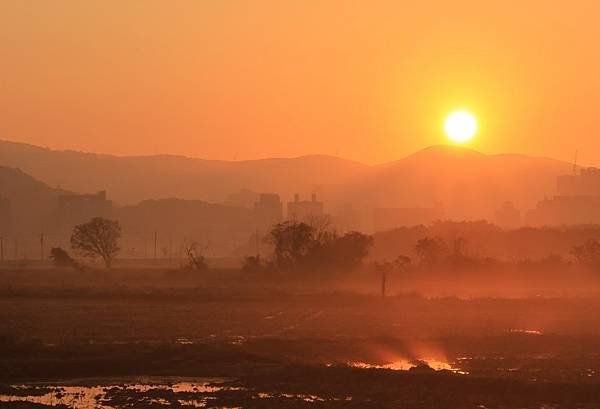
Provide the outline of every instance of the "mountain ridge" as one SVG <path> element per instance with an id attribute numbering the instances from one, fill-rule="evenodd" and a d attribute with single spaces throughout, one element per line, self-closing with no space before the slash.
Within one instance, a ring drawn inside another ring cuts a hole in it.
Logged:
<path id="1" fill-rule="evenodd" d="M 98 152 L 93 152 L 71 149 L 56 149 L 24 142 L 20 142 L 4 139 L 0 139 L 0 148 L 4 148 L 8 145 L 15 147 L 22 147 L 31 148 L 39 151 L 55 153 L 62 153 L 95 156 L 104 158 L 121 159 L 175 158 L 174 159 L 223 163 L 245 163 L 271 161 L 320 158 L 333 159 L 356 164 L 368 167 L 376 167 L 389 165 L 402 160 L 429 152 L 442 153 L 451 151 L 462 152 L 468 152 L 483 156 L 490 157 L 506 156 L 509 157 L 521 157 L 533 159 L 544 159 L 564 163 L 571 163 L 566 161 L 542 155 L 535 155 L 510 152 L 489 154 L 468 147 L 448 144 L 439 144 L 427 146 L 396 160 L 372 164 L 365 163 L 360 161 L 346 158 L 339 156 L 319 153 L 294 156 L 279 156 L 251 159 L 230 160 L 224 159 L 211 159 L 194 156 L 164 153 L 152 154 L 140 154 L 122 155 Z"/>
<path id="2" fill-rule="evenodd" d="M 448 145 L 436 145 L 422 149 L 401 159 L 375 166 L 327 155 L 308 155 L 292 158 L 271 158 L 237 161 L 211 160 L 174 155 L 121 156 L 55 150 L 20 143 L 0 141 L 0 165 L 17 167 L 51 186 L 62 186 L 69 190 L 84 192 L 107 190 L 110 198 L 120 205 L 134 204 L 147 199 L 177 198 L 222 203 L 232 193 L 245 189 L 261 192 L 272 192 L 280 194 L 282 202 L 290 201 L 297 192 L 304 199 L 314 192 L 325 202 L 327 212 L 347 203 L 366 210 L 378 207 L 427 207 L 439 202 L 445 204 L 447 218 L 490 218 L 496 209 L 506 200 L 513 201 L 522 210 L 533 207 L 542 197 L 554 195 L 556 176 L 572 172 L 572 164 L 555 159 L 517 154 L 487 154 L 463 147 Z"/>

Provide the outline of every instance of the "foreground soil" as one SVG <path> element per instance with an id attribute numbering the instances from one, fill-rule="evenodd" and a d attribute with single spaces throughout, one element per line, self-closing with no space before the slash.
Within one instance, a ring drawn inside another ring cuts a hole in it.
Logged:
<path id="1" fill-rule="evenodd" d="M 1 397 L 57 391 L 65 385 L 97 386 L 103 390 L 103 406 L 116 408 L 177 407 L 200 405 L 204 407 L 285 408 L 600 408 L 600 298 L 591 296 L 504 298 L 427 298 L 412 294 L 382 298 L 314 286 L 233 286 L 196 283 L 174 286 L 163 283 L 149 285 L 110 282 L 91 286 L 75 287 L 63 284 L 0 284 L 0 407 L 44 407 L 47 403 L 21 400 L 3 401 Z M 169 387 L 171 380 L 160 387 L 135 389 L 127 386 L 141 379 L 211 379 L 210 387 L 188 390 Z M 29 384 L 30 390 L 16 387 Z"/>

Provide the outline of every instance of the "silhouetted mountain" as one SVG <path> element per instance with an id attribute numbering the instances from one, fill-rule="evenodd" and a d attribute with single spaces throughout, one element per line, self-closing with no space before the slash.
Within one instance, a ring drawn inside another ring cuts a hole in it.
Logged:
<path id="1" fill-rule="evenodd" d="M 417 152 L 401 160 L 377 166 L 374 174 L 361 186 L 355 186 L 360 195 L 369 197 L 375 207 L 397 207 L 430 206 L 437 202 L 443 203 L 447 218 L 464 219 L 490 218 L 495 210 L 505 201 L 512 201 L 518 209 L 523 210 L 533 207 L 539 199 L 556 194 L 556 176 L 571 172 L 571 165 L 565 162 L 551 159 L 513 154 L 488 155 L 469 149 L 450 146 L 433 146 Z"/>
<path id="2" fill-rule="evenodd" d="M 437 201 L 444 205 L 446 217 L 458 219 L 490 218 L 495 210 L 505 201 L 510 200 L 522 211 L 533 207 L 538 200 L 555 194 L 555 176 L 571 172 L 571 165 L 557 160 L 513 154 L 489 155 L 461 147 L 443 146 L 429 147 L 398 161 L 372 166 L 330 156 L 310 156 L 242 161 L 217 161 L 165 155 L 149 156 L 115 156 L 66 151 L 57 151 L 19 143 L 0 141 L 0 165 L 18 167 L 51 185 L 59 185 L 75 191 L 90 191 L 107 190 L 110 198 L 123 204 L 134 203 L 147 199 L 175 197 L 185 199 L 197 199 L 209 202 L 223 202 L 230 193 L 246 188 L 256 192 L 275 192 L 280 194 L 284 202 L 291 199 L 295 191 L 305 195 L 315 190 L 325 202 L 327 211 L 340 204 L 349 203 L 363 210 L 366 220 L 370 219 L 370 212 L 375 207 L 430 207 Z"/>
<path id="3" fill-rule="evenodd" d="M 115 208 L 113 212 L 113 217 L 121 222 L 124 232 L 124 253 L 132 257 L 144 255 L 139 250 L 152 241 L 155 231 L 158 235 L 159 255 L 170 254 L 177 254 L 182 244 L 196 242 L 203 246 L 207 246 L 206 255 L 228 255 L 241 243 L 247 241 L 257 227 L 253 212 L 249 209 L 209 203 L 197 200 L 167 199 L 147 200 L 138 204 Z"/>
<path id="4" fill-rule="evenodd" d="M 151 248 L 155 231 L 159 233 L 158 242 L 161 247 L 157 249 L 162 257 L 166 248 L 170 256 L 180 256 L 181 246 L 184 242 L 190 243 L 196 241 L 203 245 L 208 245 L 207 254 L 214 255 L 228 254 L 244 242 L 257 230 L 257 221 L 252 210 L 246 208 L 209 203 L 197 200 L 165 199 L 143 201 L 139 204 L 113 208 L 108 216 L 121 222 L 123 229 L 123 255 L 130 257 L 144 257 Z M 58 218 L 58 196 L 74 193 L 51 187 L 16 168 L 0 167 L 0 234 L 11 243 L 5 243 L 5 250 L 9 248 L 11 256 L 18 244 L 19 256 L 38 256 L 40 243 L 40 233 L 45 233 L 47 247 L 58 244 L 68 246 L 71 225 L 60 225 Z M 7 199 L 9 204 L 8 209 L 4 204 Z"/>
<path id="5" fill-rule="evenodd" d="M 369 170 L 368 165 L 333 157 L 316 155 L 296 158 L 278 158 L 236 162 L 198 159 L 168 155 L 123 157 L 68 151 L 57 151 L 20 143 L 0 141 L 0 165 L 18 167 L 51 185 L 60 185 L 78 191 L 89 191 L 108 190 L 110 197 L 117 202 L 133 204 L 146 199 L 175 197 L 186 199 L 200 199 L 210 202 L 221 202 L 231 193 L 247 188 L 260 192 L 270 191 L 280 193 L 283 199 L 290 199 L 296 191 L 307 194 L 313 191 L 331 192 L 340 186 L 355 180 Z"/>
<path id="6" fill-rule="evenodd" d="M 51 215 L 56 211 L 57 205 L 57 197 L 62 194 L 72 193 L 65 190 L 53 188 L 38 180 L 18 169 L 0 166 L 0 197 L 7 198 L 10 202 L 10 208 L 12 223 L 26 231 L 33 231 L 40 232 L 44 230 L 52 219 Z"/>

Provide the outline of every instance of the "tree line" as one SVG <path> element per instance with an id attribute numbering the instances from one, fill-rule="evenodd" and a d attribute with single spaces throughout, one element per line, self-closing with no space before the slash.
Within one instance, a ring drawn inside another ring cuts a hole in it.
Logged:
<path id="1" fill-rule="evenodd" d="M 263 261 L 258 255 L 246 257 L 243 267 L 245 271 L 257 272 L 262 271 L 316 272 L 329 271 L 346 271 L 358 269 L 365 261 L 374 242 L 374 237 L 360 232 L 352 231 L 341 234 L 325 224 L 318 225 L 294 221 L 284 221 L 274 225 L 264 240 L 272 247 L 272 256 Z M 462 237 L 455 238 L 449 242 L 438 236 L 427 236 L 417 240 L 414 246 L 414 261 L 409 255 L 401 254 L 390 262 L 385 260 L 372 263 L 375 270 L 383 274 L 393 270 L 405 271 L 411 268 L 432 269 L 440 268 L 449 269 L 463 269 L 489 267 L 500 262 L 494 258 L 469 255 L 467 249 L 469 243 Z M 120 251 L 119 242 L 122 232 L 119 222 L 101 217 L 95 217 L 89 221 L 74 227 L 70 239 L 71 248 L 78 254 L 85 257 L 98 257 L 102 259 L 106 268 L 110 268 L 114 259 Z M 570 253 L 573 263 L 600 270 L 600 242 L 592 237 L 571 248 Z M 193 242 L 184 244 L 183 248 L 187 263 L 187 268 L 204 272 L 208 267 L 204 253 L 208 247 Z M 83 268 L 64 249 L 56 247 L 51 250 L 51 258 L 57 266 Z M 561 256 L 548 257 L 548 263 L 559 265 L 567 262 Z"/>

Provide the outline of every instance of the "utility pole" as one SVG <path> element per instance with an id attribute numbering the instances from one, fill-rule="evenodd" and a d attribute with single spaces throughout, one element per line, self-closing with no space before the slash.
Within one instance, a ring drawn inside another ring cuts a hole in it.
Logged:
<path id="1" fill-rule="evenodd" d="M 172 235 L 171 233 L 169 236 L 168 254 L 169 261 L 169 265 L 171 265 L 172 261 L 172 244 L 173 240 Z"/>
<path id="2" fill-rule="evenodd" d="M 3 262 L 4 260 L 4 253 L 3 240 L 3 236 L 0 236 L 0 262 Z"/>
<path id="3" fill-rule="evenodd" d="M 44 233 L 42 232 L 40 236 L 40 260 L 43 261 L 44 261 Z"/>
<path id="4" fill-rule="evenodd" d="M 256 253 L 257 261 L 260 257 L 260 244 L 259 235 L 259 231 L 257 228 L 256 233 Z"/>
<path id="5" fill-rule="evenodd" d="M 155 228 L 154 235 L 154 258 L 156 261 L 157 257 L 157 242 L 158 234 L 156 229 Z"/>

